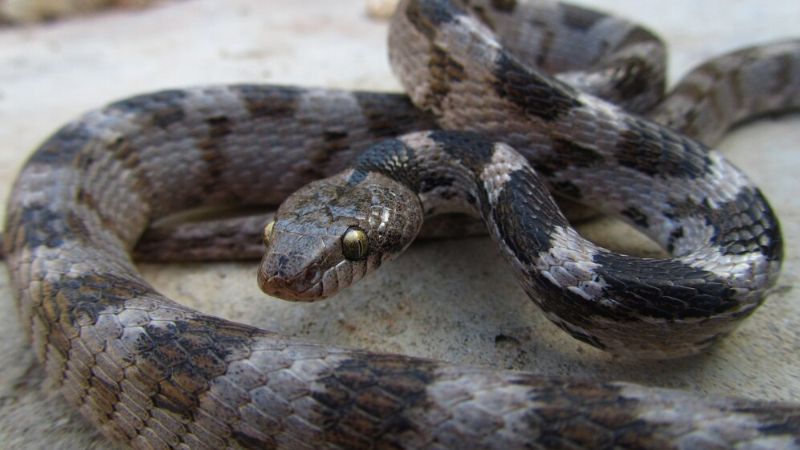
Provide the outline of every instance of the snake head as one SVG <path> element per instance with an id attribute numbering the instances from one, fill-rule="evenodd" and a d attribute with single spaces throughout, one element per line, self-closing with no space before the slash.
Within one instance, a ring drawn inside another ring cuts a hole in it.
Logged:
<path id="1" fill-rule="evenodd" d="M 269 295 L 289 300 L 312 301 L 333 295 L 402 252 L 416 236 L 422 223 L 422 209 L 417 195 L 403 185 L 377 172 L 361 173 L 351 169 L 332 177 L 314 182 L 297 191 L 285 200 L 276 213 L 275 220 L 265 227 L 264 239 L 266 250 L 259 267 L 258 280 L 260 288 Z"/>

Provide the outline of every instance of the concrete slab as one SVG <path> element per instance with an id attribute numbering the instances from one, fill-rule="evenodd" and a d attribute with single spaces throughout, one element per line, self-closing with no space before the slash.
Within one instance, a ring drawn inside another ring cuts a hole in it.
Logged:
<path id="1" fill-rule="evenodd" d="M 142 265 L 146 278 L 170 296 L 204 311 L 289 334 L 339 345 L 433 357 L 466 364 L 521 369 L 547 374 L 623 380 L 706 393 L 800 401 L 800 332 L 800 295 L 796 289 L 800 282 L 800 200 L 795 193 L 800 157 L 795 147 L 800 140 L 798 115 L 762 122 L 736 132 L 722 146 L 725 154 L 753 175 L 779 212 L 787 243 L 785 268 L 774 295 L 731 336 L 703 355 L 678 361 L 639 363 L 614 358 L 569 338 L 547 321 L 517 285 L 491 241 L 482 238 L 415 244 L 407 255 L 353 289 L 326 302 L 306 306 L 265 298 L 256 287 L 253 264 Z M 144 11 L 110 12 L 51 24 L 0 30 L 0 200 L 4 201 L 18 169 L 32 149 L 57 127 L 85 111 L 115 99 L 161 88 L 215 83 L 265 82 L 348 88 L 397 90 L 385 57 L 385 23 L 367 19 L 364 0 L 323 1 L 255 0 L 195 0 L 162 4 Z M 800 6 L 795 0 L 770 1 L 682 0 L 643 3 L 636 0 L 588 0 L 580 2 L 620 13 L 645 23 L 664 37 L 670 46 L 673 79 L 695 64 L 724 50 L 795 35 Z M 5 270 L 0 273 L 0 441 L 10 448 L 108 448 L 108 444 L 42 383 L 42 372 L 26 343 L 26 331 L 19 325 Z M 581 229 L 604 245 L 627 233 L 605 221 Z"/>

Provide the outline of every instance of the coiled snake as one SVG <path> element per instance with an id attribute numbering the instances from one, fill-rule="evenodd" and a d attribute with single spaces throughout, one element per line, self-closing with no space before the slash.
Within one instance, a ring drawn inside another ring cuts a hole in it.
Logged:
<path id="1" fill-rule="evenodd" d="M 65 126 L 37 150 L 19 176 L 8 210 L 4 246 L 21 313 L 41 360 L 66 397 L 110 437 L 140 447 L 467 447 L 630 446 L 697 447 L 703 445 L 797 446 L 798 405 L 739 400 L 698 399 L 683 393 L 622 383 L 593 383 L 513 372 L 463 368 L 429 360 L 340 349 L 300 341 L 201 314 L 163 297 L 140 278 L 128 254 L 150 221 L 187 207 L 224 202 L 277 204 L 312 177 L 334 175 L 377 138 L 433 128 L 432 118 L 413 109 L 403 96 L 243 85 L 167 91 L 120 101 Z M 461 197 L 491 218 L 490 225 L 519 270 L 539 269 L 522 280 L 551 318 L 574 336 L 618 352 L 620 347 L 642 354 L 689 353 L 710 344 L 760 303 L 780 264 L 780 233 L 768 204 L 740 172 L 701 145 L 583 92 L 592 92 L 639 112 L 650 111 L 663 84 L 658 46 L 647 31 L 596 13 L 563 5 L 471 1 L 469 15 L 444 0 L 403 1 L 392 23 L 392 59 L 414 102 L 427 109 L 442 127 L 482 133 L 480 137 L 437 131 L 412 134 L 380 144 L 389 154 L 368 150 L 345 175 L 354 186 L 387 176 L 387 162 L 397 161 L 403 184 L 420 189 L 429 210 L 450 205 L 426 201 Z M 737 106 L 709 115 L 684 104 L 679 94 L 648 115 L 708 143 L 715 137 L 706 122 L 720 119 L 722 128 L 749 115 L 798 106 L 797 42 L 740 52 L 715 62 L 715 68 L 734 60 L 745 64 L 723 80 L 736 87 Z M 579 243 L 516 154 L 498 139 L 524 153 L 554 190 L 626 217 L 678 256 L 675 261 L 630 264 L 585 242 Z M 556 32 L 537 37 L 526 17 L 536 17 L 580 36 L 611 29 L 575 59 Z M 431 183 L 424 165 L 403 169 L 405 161 L 426 161 L 422 156 L 454 161 L 469 172 L 452 169 Z M 261 278 L 275 277 L 268 270 L 290 213 L 286 204 L 268 235 L 270 251 L 262 265 Z M 378 265 L 368 220 L 340 228 L 333 245 L 353 225 L 363 228 L 370 240 L 369 254 L 351 258 L 371 267 Z M 584 91 L 543 76 L 519 60 L 535 60 Z M 476 174 L 487 189 L 471 199 L 454 188 L 474 181 Z M 290 250 L 282 250 L 273 266 L 284 275 L 295 267 Z M 336 279 L 337 285 L 358 277 L 352 265 Z M 517 219 L 508 208 L 528 210 L 538 220 Z M 337 218 L 337 200 L 315 191 Z M 750 85 L 765 73 L 779 77 L 774 84 Z M 520 184 L 538 203 L 503 187 Z M 406 207 L 418 200 L 408 196 L 395 201 Z M 541 287 L 549 283 L 560 288 L 558 296 Z M 392 254 L 407 244 L 390 241 Z M 681 275 L 660 284 L 664 273 Z M 392 211 L 377 209 L 381 221 Z M 527 229 L 534 234 L 504 233 Z"/>

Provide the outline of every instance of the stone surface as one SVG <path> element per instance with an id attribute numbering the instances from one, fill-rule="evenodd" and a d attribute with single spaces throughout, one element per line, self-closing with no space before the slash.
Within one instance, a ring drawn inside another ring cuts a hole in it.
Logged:
<path id="1" fill-rule="evenodd" d="M 297 305 L 263 297 L 255 283 L 255 263 L 142 265 L 146 277 L 170 296 L 201 310 L 289 334 L 345 346 L 414 354 L 474 365 L 521 369 L 546 374 L 623 380 L 713 394 L 800 401 L 800 293 L 794 289 L 800 282 L 800 200 L 794 191 L 800 166 L 798 114 L 755 124 L 732 134 L 721 148 L 762 186 L 782 220 L 786 242 L 786 266 L 773 294 L 760 309 L 728 338 L 703 355 L 677 361 L 636 362 L 614 358 L 569 338 L 544 318 L 521 290 L 491 242 L 485 238 L 415 244 L 405 256 L 347 292 L 323 303 Z M 85 111 L 121 97 L 162 88 L 200 84 L 256 81 L 313 86 L 397 90 L 385 57 L 385 23 L 367 19 L 364 0 L 312 1 L 195 0 L 162 4 L 148 10 L 111 12 L 46 25 L 0 29 L 0 200 L 6 199 L 16 172 L 32 149 L 58 126 Z M 703 59 L 733 48 L 793 35 L 800 15 L 800 4 L 794 0 L 763 2 L 756 0 L 677 0 L 670 2 L 649 2 L 646 10 L 638 0 L 581 1 L 642 21 L 664 37 L 670 46 L 672 80 Z M 105 448 L 109 446 L 56 394 L 47 389 L 18 320 L 6 272 L 0 269 L 0 443 L 7 448 Z M 628 230 L 606 220 L 583 227 L 582 232 L 605 245 L 634 250 L 642 245 L 629 239 Z"/>

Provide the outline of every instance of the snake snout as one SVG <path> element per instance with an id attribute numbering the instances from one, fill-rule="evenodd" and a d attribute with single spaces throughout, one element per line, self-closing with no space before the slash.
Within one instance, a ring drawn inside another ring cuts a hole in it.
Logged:
<path id="1" fill-rule="evenodd" d="M 321 277 L 319 268 L 317 264 L 312 264 L 302 267 L 302 270 L 292 270 L 293 265 L 289 256 L 283 255 L 272 257 L 265 255 L 258 269 L 258 284 L 262 291 L 268 295 L 291 301 L 311 301 L 321 298 Z"/>
<path id="2" fill-rule="evenodd" d="M 322 281 L 330 246 L 339 241 L 332 237 L 316 235 L 304 235 L 291 232 L 282 232 L 279 225 L 277 230 L 273 232 L 258 269 L 258 284 L 262 291 L 268 295 L 291 301 L 313 301 L 324 297 L 322 286 Z"/>

